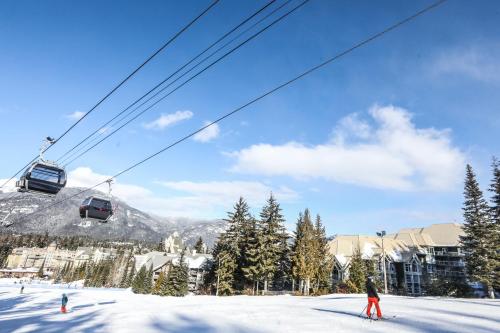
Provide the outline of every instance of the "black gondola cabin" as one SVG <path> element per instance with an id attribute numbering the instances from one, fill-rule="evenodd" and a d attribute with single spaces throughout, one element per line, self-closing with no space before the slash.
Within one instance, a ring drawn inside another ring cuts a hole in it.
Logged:
<path id="1" fill-rule="evenodd" d="M 98 220 L 102 222 L 106 222 L 113 214 L 113 211 L 111 203 L 109 200 L 98 198 L 92 196 L 85 199 L 82 203 L 79 209 L 80 217 L 83 218 L 89 218 Z"/>
<path id="2" fill-rule="evenodd" d="M 16 183 L 16 186 L 20 192 L 31 191 L 54 195 L 58 193 L 66 184 L 66 171 L 54 165 L 36 162 L 28 168 Z"/>

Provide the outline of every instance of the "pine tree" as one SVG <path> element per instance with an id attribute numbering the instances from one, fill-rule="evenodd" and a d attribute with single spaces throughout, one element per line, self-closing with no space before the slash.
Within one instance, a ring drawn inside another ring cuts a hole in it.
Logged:
<path id="1" fill-rule="evenodd" d="M 315 247 L 314 254 L 315 252 L 314 265 L 314 278 L 313 289 L 315 294 L 325 294 L 331 291 L 331 274 L 333 267 L 333 259 L 329 252 L 328 243 L 325 229 L 321 221 L 321 217 L 317 215 L 314 228 L 314 241 Z"/>
<path id="2" fill-rule="evenodd" d="M 259 282 L 262 278 L 263 274 L 263 239 L 261 231 L 258 226 L 256 219 L 252 219 L 251 224 L 251 228 L 249 242 L 247 245 L 245 254 L 246 260 L 246 267 L 242 268 L 245 278 L 253 283 L 253 290 L 251 293 L 255 295 L 255 291 L 259 289 Z"/>
<path id="3" fill-rule="evenodd" d="M 137 294 L 145 294 L 145 282 L 147 277 L 147 273 L 146 266 L 143 265 L 135 276 L 132 282 L 132 291 Z"/>
<path id="4" fill-rule="evenodd" d="M 182 297 L 188 294 L 189 289 L 188 285 L 189 279 L 189 270 L 188 266 L 185 261 L 185 248 L 181 253 L 178 265 L 174 266 L 175 268 L 175 279 L 173 279 L 174 292 L 174 296 Z"/>
<path id="5" fill-rule="evenodd" d="M 492 179 L 489 190 L 492 194 L 490 207 L 490 211 L 491 221 L 493 224 L 492 231 L 493 233 L 490 238 L 491 242 L 492 242 L 491 247 L 492 249 L 496 249 L 493 254 L 494 255 L 493 264 L 493 289 L 500 289 L 500 162 L 495 158 L 493 158 L 492 167 L 493 178 Z"/>
<path id="6" fill-rule="evenodd" d="M 228 227 L 225 233 L 221 234 L 214 250 L 215 274 L 218 278 L 218 293 L 222 295 L 232 295 L 237 290 L 242 290 L 246 280 L 243 272 L 243 268 L 248 266 L 245 255 L 249 237 L 251 228 L 249 208 L 244 199 L 240 197 L 238 202 L 235 204 L 232 212 L 228 212 L 228 218 L 224 220 L 228 223 Z"/>
<path id="7" fill-rule="evenodd" d="M 144 293 L 146 294 L 150 294 L 152 290 L 153 284 L 152 286 L 153 278 L 153 266 L 151 263 L 150 267 L 146 273 L 146 276 L 144 280 Z"/>
<path id="8" fill-rule="evenodd" d="M 280 256 L 281 242 L 281 234 L 284 229 L 284 218 L 281 213 L 281 209 L 279 204 L 271 193 L 266 205 L 264 206 L 260 215 L 262 250 L 261 257 L 262 255 L 262 277 L 264 281 L 264 292 L 268 290 L 268 283 L 273 280 L 275 274 L 278 268 L 278 261 Z"/>
<path id="9" fill-rule="evenodd" d="M 299 280 L 299 291 L 303 294 L 308 295 L 311 288 L 310 282 L 314 275 L 314 259 L 316 255 L 315 253 L 314 236 L 314 230 L 310 217 L 309 209 L 305 209 L 304 214 L 300 214 L 297 222 L 295 234 L 295 239 L 292 250 L 292 274 L 294 278 Z"/>
<path id="10" fill-rule="evenodd" d="M 202 237 L 200 236 L 197 241 L 194 247 L 196 253 L 203 253 L 204 251 L 204 245 Z"/>
<path id="11" fill-rule="evenodd" d="M 127 279 L 125 283 L 124 288 L 130 288 L 134 279 L 135 275 L 135 266 L 133 263 L 132 266 L 129 272 Z"/>
<path id="12" fill-rule="evenodd" d="M 167 272 L 161 288 L 161 292 L 162 296 L 174 296 L 175 294 L 175 284 L 174 279 L 175 281 L 176 277 L 177 272 L 176 272 L 174 267 L 170 261 L 167 267 Z"/>
<path id="13" fill-rule="evenodd" d="M 366 279 L 366 267 L 361 255 L 359 248 L 353 253 L 349 266 L 349 275 L 347 283 L 350 290 L 349 291 L 353 293 L 360 293 L 365 291 L 365 287 L 364 287 Z"/>
<path id="14" fill-rule="evenodd" d="M 129 262 L 131 261 L 127 261 L 127 263 L 126 263 L 122 277 L 120 281 L 119 287 L 122 288 L 127 288 L 126 285 L 127 285 L 129 270 Z"/>
<path id="15" fill-rule="evenodd" d="M 491 243 L 493 224 L 489 219 L 490 210 L 483 195 L 471 166 L 467 164 L 464 194 L 465 199 L 463 208 L 464 216 L 464 223 L 463 228 L 466 235 L 461 237 L 461 241 L 465 253 L 466 267 L 469 278 L 473 281 L 478 281 L 484 284 L 487 288 L 490 295 L 493 295 L 494 265 L 495 249 L 491 247 Z"/>
<path id="16" fill-rule="evenodd" d="M 290 287 L 289 285 L 289 281 L 291 278 L 291 259 L 290 255 L 291 251 L 288 242 L 289 237 L 286 230 L 284 228 L 280 234 L 279 253 L 276 275 L 275 273 L 273 284 L 278 290 L 284 290 Z"/>

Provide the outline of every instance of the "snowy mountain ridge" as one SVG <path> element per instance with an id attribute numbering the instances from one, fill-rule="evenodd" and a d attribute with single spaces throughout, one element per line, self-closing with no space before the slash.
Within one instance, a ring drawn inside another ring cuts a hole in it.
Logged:
<path id="1" fill-rule="evenodd" d="M 208 246 L 212 246 L 219 234 L 225 230 L 226 223 L 222 220 L 198 220 L 186 218 L 167 218 L 152 215 L 132 207 L 123 201 L 115 198 L 113 205 L 117 207 L 114 214 L 108 223 L 102 223 L 95 221 L 86 221 L 81 219 L 78 212 L 79 205 L 89 195 L 103 196 L 100 192 L 91 190 L 78 194 L 84 189 L 78 188 L 65 188 L 55 197 L 40 196 L 29 193 L 17 193 L 13 195 L 0 193 L 0 232 L 7 231 L 18 233 L 43 233 L 47 232 L 52 235 L 68 236 L 73 235 L 85 235 L 98 239 L 142 240 L 157 242 L 171 234 L 177 231 L 186 244 L 191 245 L 201 236 Z M 64 201 L 47 209 L 42 209 L 60 200 Z"/>

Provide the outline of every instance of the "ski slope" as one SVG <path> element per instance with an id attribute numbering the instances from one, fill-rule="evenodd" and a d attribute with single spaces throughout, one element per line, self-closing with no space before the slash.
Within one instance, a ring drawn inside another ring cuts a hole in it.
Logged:
<path id="1" fill-rule="evenodd" d="M 46 285 L 26 286 L 23 295 L 19 294 L 19 285 L 0 286 L 0 332 L 135 332 L 139 333 L 152 332 L 234 332 L 249 333 L 272 332 L 411 332 L 489 332 L 500 332 L 500 300 L 429 298 L 415 298 L 390 296 L 382 297 L 381 304 L 384 314 L 391 319 L 384 321 L 371 321 L 357 317 L 365 305 L 365 297 L 361 295 L 329 295 L 321 297 L 268 296 L 260 297 L 238 296 L 234 297 L 190 296 L 182 298 L 136 295 L 127 290 L 93 289 L 70 289 Z M 68 307 L 70 312 L 66 314 L 59 313 L 61 293 L 67 293 L 69 300 Z"/>

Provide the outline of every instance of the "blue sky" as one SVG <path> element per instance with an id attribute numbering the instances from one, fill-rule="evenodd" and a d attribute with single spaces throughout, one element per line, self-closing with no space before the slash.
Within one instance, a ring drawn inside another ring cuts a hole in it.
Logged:
<path id="1" fill-rule="evenodd" d="M 490 157 L 500 153 L 500 94 L 500 25 L 500 5 L 495 1 L 450 1 L 431 12 L 262 101 L 220 124 L 219 128 L 180 145 L 118 179 L 114 193 L 140 209 L 167 216 L 223 217 L 240 194 L 246 196 L 256 213 L 271 189 L 281 202 L 291 230 L 299 211 L 307 207 L 322 216 L 329 233 L 366 233 L 461 220 L 462 185 L 465 163 L 472 163 L 484 188 L 488 185 Z M 209 1 L 66 2 L 5 1 L 0 6 L 0 135 L 2 155 L 0 178 L 6 179 L 36 154 L 42 137 L 57 136 L 100 98 L 207 5 Z M 140 117 L 98 148 L 68 166 L 71 186 L 91 185 L 133 163 L 304 70 L 430 4 L 430 1 L 312 1 Z M 47 157 L 54 160 L 85 136 L 266 2 L 262 1 L 222 1 L 53 148 Z"/>

